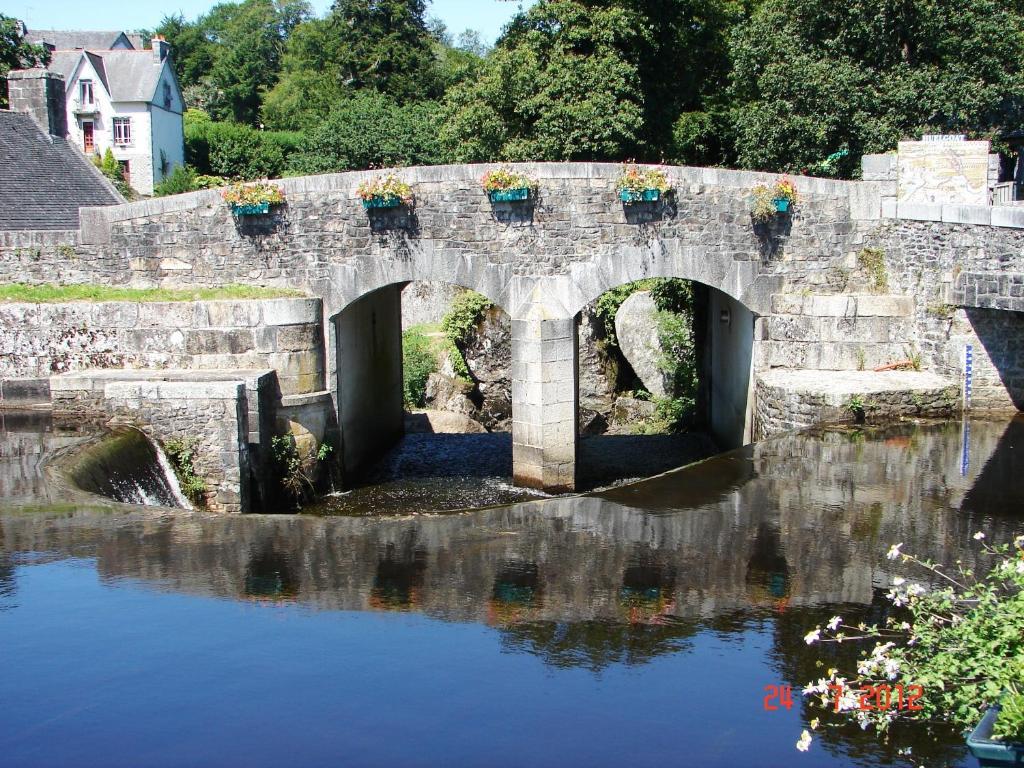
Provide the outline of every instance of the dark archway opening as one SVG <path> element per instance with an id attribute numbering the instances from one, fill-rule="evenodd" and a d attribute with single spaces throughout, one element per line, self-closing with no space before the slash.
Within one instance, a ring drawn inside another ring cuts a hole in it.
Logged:
<path id="1" fill-rule="evenodd" d="M 579 351 L 579 440 L 577 456 L 577 490 L 589 490 L 657 474 L 747 443 L 750 424 L 749 405 L 755 317 L 745 306 L 723 292 L 698 282 L 674 278 L 649 278 L 610 289 L 588 305 L 577 315 Z"/>

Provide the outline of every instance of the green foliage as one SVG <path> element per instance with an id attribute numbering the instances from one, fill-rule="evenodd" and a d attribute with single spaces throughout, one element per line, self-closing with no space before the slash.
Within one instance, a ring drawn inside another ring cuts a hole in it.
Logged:
<path id="1" fill-rule="evenodd" d="M 659 341 L 662 348 L 658 366 L 667 376 L 667 387 L 676 401 L 683 401 L 677 405 L 681 408 L 687 404 L 690 412 L 695 407 L 698 382 L 698 376 L 692 317 L 691 311 L 675 312 L 661 310 L 658 314 L 658 331 Z"/>
<path id="2" fill-rule="evenodd" d="M 26 42 L 22 37 L 18 20 L 0 13 L 0 79 L 4 78 L 9 70 L 38 66 L 44 66 L 49 63 L 50 57 L 49 51 L 43 47 Z M 7 109 L 7 92 L 5 83 L 0 89 L 0 109 Z"/>
<path id="3" fill-rule="evenodd" d="M 730 49 L 734 65 L 729 96 L 735 106 L 737 153 L 741 167 L 769 170 L 798 170 L 812 166 L 841 148 L 850 152 L 837 160 L 840 175 L 852 176 L 862 153 L 890 151 L 898 140 L 927 132 L 965 132 L 973 136 L 989 135 L 1003 127 L 1021 124 L 1023 101 L 1008 95 L 1021 93 L 1022 69 L 1006 66 L 1006 61 L 1019 61 L 1024 53 L 1024 22 L 1019 5 L 988 0 L 966 3 L 949 0 L 888 0 L 881 2 L 834 0 L 764 0 L 735 32 Z"/>
<path id="4" fill-rule="evenodd" d="M 599 333 L 603 338 L 607 349 L 617 349 L 618 345 L 614 323 L 615 316 L 622 303 L 634 292 L 649 290 L 658 309 L 665 312 L 678 313 L 692 311 L 692 284 L 688 281 L 672 278 L 647 278 L 619 286 L 603 293 L 596 301 L 594 311 L 599 324 Z"/>
<path id="5" fill-rule="evenodd" d="M 857 260 L 859 266 L 867 273 L 870 283 L 871 290 L 876 293 L 885 293 L 888 289 L 888 276 L 885 259 L 885 252 L 881 248 L 865 247 L 858 253 Z"/>
<path id="6" fill-rule="evenodd" d="M 470 339 L 477 326 L 483 318 L 485 312 L 493 306 L 492 302 L 482 295 L 473 291 L 467 290 L 456 297 L 441 324 L 442 330 L 450 341 L 458 347 L 464 346 Z"/>
<path id="7" fill-rule="evenodd" d="M 183 494 L 192 503 L 197 506 L 205 506 L 206 483 L 197 473 L 195 466 L 196 455 L 199 442 L 197 438 L 170 439 L 162 444 L 163 449 L 169 460 Z"/>
<path id="8" fill-rule="evenodd" d="M 643 123 L 643 97 L 638 68 L 629 52 L 645 29 L 635 13 L 616 4 L 601 6 L 569 0 L 541 0 L 513 20 L 477 78 L 454 87 L 447 93 L 440 137 L 455 161 L 619 159 L 636 152 Z"/>
<path id="9" fill-rule="evenodd" d="M 403 397 L 406 408 L 422 408 L 425 404 L 425 394 L 427 381 L 431 373 L 436 372 L 438 367 L 437 357 L 428 338 L 421 331 L 414 329 L 407 329 L 402 336 L 403 364 Z"/>
<path id="10" fill-rule="evenodd" d="M 859 395 L 852 395 L 847 402 L 846 408 L 853 416 L 856 422 L 861 423 L 865 420 L 866 401 Z"/>
<path id="11" fill-rule="evenodd" d="M 893 721 L 902 718 L 948 721 L 966 730 L 975 726 L 988 706 L 1002 699 L 1003 707 L 994 732 L 996 738 L 1024 742 L 1024 632 L 1024 536 L 1017 537 L 1011 545 L 983 545 L 982 556 L 990 560 L 984 576 L 978 576 L 958 562 L 949 568 L 900 552 L 902 545 L 892 546 L 887 557 L 901 560 L 924 573 L 924 583 L 895 578 L 888 596 L 895 608 L 905 610 L 907 617 L 890 615 L 883 625 L 848 627 L 836 616 L 827 628 L 821 626 L 804 637 L 808 643 L 874 641 L 874 649 L 864 653 L 851 675 L 831 668 L 828 677 L 804 688 L 817 696 L 807 700 L 832 710 L 835 699 L 828 687 L 842 677 L 849 696 L 842 699 L 838 709 L 864 726 L 886 735 Z M 920 710 L 862 710 L 857 703 L 856 693 L 862 685 L 921 686 Z M 985 534 L 979 533 L 974 538 L 983 542 Z"/>
<path id="12" fill-rule="evenodd" d="M 281 176 L 285 166 L 285 155 L 295 151 L 301 139 L 297 133 L 262 131 L 236 123 L 216 122 L 206 119 L 200 111 L 188 110 L 185 121 L 185 147 L 186 163 L 199 173 L 214 175 L 237 180 L 252 180 L 262 178 L 277 178 Z"/>
<path id="13" fill-rule="evenodd" d="M 259 286 L 231 284 L 214 288 L 171 289 L 163 288 L 144 289 L 104 285 L 82 284 L 63 285 L 14 283 L 0 285 L 0 302 L 44 303 L 124 301 L 141 302 L 202 301 L 230 299 L 260 299 L 301 296 L 301 292 L 291 289 L 268 288 Z"/>
<path id="14" fill-rule="evenodd" d="M 184 193 L 198 190 L 196 171 L 188 166 L 176 166 L 173 172 L 154 187 L 154 196 L 159 197 Z"/>
<path id="15" fill-rule="evenodd" d="M 281 485 L 295 503 L 299 504 L 313 495 L 316 489 L 314 481 L 319 463 L 327 460 L 333 449 L 328 443 L 321 443 L 314 449 L 310 449 L 303 456 L 293 435 L 288 434 L 271 437 L 271 451 L 278 469 Z"/>
<path id="16" fill-rule="evenodd" d="M 130 200 L 136 195 L 125 179 L 123 169 L 113 154 L 112 149 L 108 147 L 102 156 L 94 155 L 92 159 L 94 164 L 103 174 L 116 188 L 121 195 Z"/>
<path id="17" fill-rule="evenodd" d="M 309 133 L 299 152 L 290 161 L 290 170 L 297 173 L 308 174 L 421 164 L 436 164 L 442 159 L 437 138 L 439 128 L 436 106 L 430 103 L 400 105 L 388 96 L 366 91 L 338 104 L 326 119 Z"/>

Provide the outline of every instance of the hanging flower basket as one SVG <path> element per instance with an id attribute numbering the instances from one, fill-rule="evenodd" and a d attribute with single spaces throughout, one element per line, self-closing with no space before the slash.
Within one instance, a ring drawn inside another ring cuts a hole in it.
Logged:
<path id="1" fill-rule="evenodd" d="M 381 176 L 361 183 L 357 189 L 357 196 L 361 198 L 364 209 L 389 209 L 412 204 L 414 197 L 410 186 L 399 179 L 393 173 L 386 176 Z"/>
<path id="2" fill-rule="evenodd" d="M 527 201 L 538 186 L 537 181 L 510 168 L 505 167 L 490 171 L 483 176 L 481 182 L 491 202 L 518 202 Z"/>
<path id="3" fill-rule="evenodd" d="M 263 182 L 259 182 L 250 184 L 240 183 L 233 184 L 224 189 L 221 194 L 230 207 L 233 215 L 238 216 L 265 215 L 270 212 L 270 206 L 285 203 L 285 197 L 282 189 L 274 184 Z"/>
<path id="4" fill-rule="evenodd" d="M 641 168 L 635 165 L 625 165 L 622 170 L 617 183 L 619 190 L 619 199 L 626 204 L 649 203 L 658 201 L 672 189 L 665 173 L 659 169 L 653 168 Z"/>
<path id="5" fill-rule="evenodd" d="M 798 196 L 795 186 L 791 180 L 783 176 L 777 183 L 772 186 L 760 185 L 754 188 L 751 214 L 755 221 L 766 222 L 776 215 L 790 213 L 792 206 L 798 201 Z"/>

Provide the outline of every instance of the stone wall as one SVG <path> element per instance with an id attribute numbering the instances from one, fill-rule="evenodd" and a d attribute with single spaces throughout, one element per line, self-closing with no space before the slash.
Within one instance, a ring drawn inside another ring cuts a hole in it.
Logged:
<path id="1" fill-rule="evenodd" d="M 889 372 L 882 374 L 852 371 L 845 372 L 841 378 L 828 371 L 798 371 L 776 370 L 757 376 L 755 387 L 754 439 L 761 440 L 782 433 L 826 423 L 853 423 L 859 419 L 871 423 L 884 423 L 906 417 L 945 417 L 953 415 L 960 408 L 960 390 L 941 377 L 913 372 Z M 856 401 L 863 406 L 862 414 L 858 414 L 852 406 Z"/>
<path id="2" fill-rule="evenodd" d="M 326 385 L 320 300 L 289 298 L 257 301 L 119 302 L 44 304 L 0 303 L 0 380 L 42 380 L 54 375 L 92 369 L 123 368 L 217 370 L 275 368 L 283 395 L 322 391 Z"/>
<path id="3" fill-rule="evenodd" d="M 772 175 L 714 169 L 666 168 L 676 194 L 654 206 L 623 206 L 615 188 L 619 165 L 581 164 L 524 164 L 523 170 L 540 178 L 540 197 L 525 206 L 491 205 L 478 182 L 484 167 L 451 166 L 402 169 L 399 174 L 413 185 L 417 200 L 414 210 L 366 213 L 353 191 L 371 173 L 363 172 L 281 180 L 289 202 L 262 222 L 235 220 L 214 190 L 83 212 L 82 239 L 125 261 L 124 279 L 139 284 L 202 284 L 252 282 L 303 287 L 325 298 L 332 314 L 358 297 L 391 282 L 434 280 L 471 287 L 515 315 L 519 306 L 530 302 L 537 277 L 562 277 L 555 292 L 570 316 L 608 289 L 644 276 L 676 276 L 700 280 L 735 296 L 755 309 L 756 297 L 746 296 L 760 272 L 772 275 L 811 269 L 820 261 L 840 257 L 849 250 L 855 220 L 879 216 L 880 199 L 868 185 L 819 179 L 798 179 L 803 201 L 792 216 L 771 227 L 752 227 L 748 199 L 751 187 L 776 180 Z"/>
<path id="4" fill-rule="evenodd" d="M 109 409 L 113 416 L 129 420 L 150 436 L 161 442 L 177 439 L 198 439 L 195 458 L 196 473 L 207 483 L 206 506 L 213 512 L 237 513 L 250 510 L 251 474 L 248 435 L 248 406 L 245 384 L 240 382 L 115 382 L 108 385 L 105 392 Z"/>

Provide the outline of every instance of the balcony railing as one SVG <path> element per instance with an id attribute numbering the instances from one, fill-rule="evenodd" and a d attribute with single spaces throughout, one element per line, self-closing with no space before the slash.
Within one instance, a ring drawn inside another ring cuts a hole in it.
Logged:
<path id="1" fill-rule="evenodd" d="M 72 112 L 76 115 L 94 115 L 99 111 L 98 106 L 95 102 L 89 103 L 83 103 L 78 100 L 72 101 Z"/>

